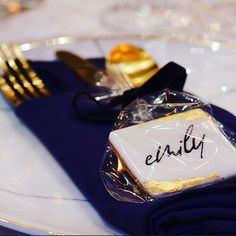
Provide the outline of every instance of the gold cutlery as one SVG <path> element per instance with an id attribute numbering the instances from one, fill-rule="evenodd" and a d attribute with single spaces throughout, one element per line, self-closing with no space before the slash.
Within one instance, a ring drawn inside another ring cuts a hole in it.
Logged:
<path id="1" fill-rule="evenodd" d="M 123 91 L 131 88 L 130 83 L 120 72 L 114 71 L 104 71 L 99 68 L 88 60 L 80 57 L 80 56 L 70 52 L 68 51 L 60 50 L 56 52 L 56 56 L 61 60 L 77 74 L 87 83 L 91 85 L 101 86 L 106 87 L 111 89 L 113 94 L 116 95 L 123 93 Z"/>
<path id="2" fill-rule="evenodd" d="M 13 104 L 13 105 L 17 105 L 21 102 L 20 101 L 15 92 L 13 88 L 12 89 L 6 81 L 4 77 L 0 76 L 0 89 L 3 93 L 9 102 Z"/>
<path id="3" fill-rule="evenodd" d="M 89 61 L 67 51 L 58 51 L 56 54 L 60 59 L 72 69 L 85 81 L 89 84 L 111 88 L 111 95 L 105 95 L 105 98 L 121 94 L 126 90 L 140 86 L 150 78 L 158 71 L 159 67 L 149 54 L 144 50 L 133 45 L 123 43 L 115 46 L 107 56 L 106 59 L 106 70 L 103 71 Z M 20 49 L 16 44 L 12 44 L 10 47 L 2 43 L 0 46 L 0 67 L 2 70 L 3 74 L 0 78 L 0 89 L 6 97 L 13 105 L 17 105 L 24 101 L 40 96 L 48 96 L 49 92 L 45 86 L 42 80 L 30 66 L 26 59 L 24 57 Z M 104 96 L 97 96 L 98 100 L 103 99 Z"/>
<path id="4" fill-rule="evenodd" d="M 80 56 L 70 52 L 68 51 L 60 50 L 56 52 L 56 56 L 61 60 L 77 74 L 87 83 L 91 85 L 95 85 L 96 83 L 96 74 L 97 74 L 101 71 L 97 66 L 93 64 L 88 60 L 81 58 Z"/>
<path id="5" fill-rule="evenodd" d="M 19 98 L 28 99 L 29 99 L 29 97 L 25 92 L 21 84 L 19 84 L 16 78 L 11 72 L 9 69 L 7 64 L 1 55 L 0 53 L 0 67 L 1 67 L 5 77 L 8 82 L 9 86 L 11 86 L 15 91 L 15 92 Z"/>
<path id="6" fill-rule="evenodd" d="M 89 61 L 73 53 L 67 51 L 61 50 L 56 52 L 57 57 L 63 61 L 67 65 L 80 76 L 80 78 L 89 84 L 93 85 L 109 87 L 110 88 L 115 87 L 115 90 L 121 90 L 118 93 L 124 92 L 125 90 L 141 86 L 144 83 L 154 75 L 159 69 L 158 65 L 148 53 L 142 49 L 130 44 L 119 44 L 112 48 L 111 52 L 107 55 L 106 60 L 106 68 L 105 72 L 100 70 L 97 66 L 93 64 Z"/>
<path id="7" fill-rule="evenodd" d="M 0 43 L 0 67 L 2 70 L 3 74 L 0 78 L 0 88 L 8 100 L 15 106 L 19 104 L 23 101 L 31 99 L 42 95 L 46 96 L 50 94 L 49 93 L 45 86 L 43 82 L 32 69 L 22 54 L 18 46 L 14 43 L 10 48 L 6 44 Z"/>
<path id="8" fill-rule="evenodd" d="M 22 67 L 22 71 L 23 69 L 31 81 L 33 86 L 35 86 L 38 90 L 41 95 L 49 96 L 49 92 L 46 88 L 43 81 L 42 80 L 31 67 L 23 55 L 20 49 L 17 44 L 13 43 L 12 46 L 12 50 L 15 56 L 15 57 L 20 63 Z"/>
<path id="9" fill-rule="evenodd" d="M 17 77 L 19 82 L 22 86 L 24 91 L 21 95 L 26 99 L 28 99 L 32 96 L 37 97 L 38 95 L 35 89 L 32 85 L 26 78 L 24 74 L 22 73 L 21 72 L 15 60 L 12 55 L 10 50 L 6 44 L 0 44 L 0 49 L 2 53 L 5 58 L 5 61 L 2 60 L 2 68 L 4 72 L 8 77 L 15 74 Z"/>

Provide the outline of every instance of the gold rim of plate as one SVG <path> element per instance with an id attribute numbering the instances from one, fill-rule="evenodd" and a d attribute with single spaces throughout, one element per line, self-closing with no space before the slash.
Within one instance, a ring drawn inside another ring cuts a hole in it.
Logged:
<path id="1" fill-rule="evenodd" d="M 0 222 L 6 223 L 12 225 L 14 225 L 20 228 L 25 228 L 23 229 L 31 230 L 35 232 L 44 234 L 53 235 L 65 235 L 67 234 L 63 234 L 58 232 L 48 231 L 43 229 L 28 225 L 24 224 L 21 224 L 14 221 L 3 219 L 5 218 L 0 218 Z M 16 231 L 23 232 L 16 229 L 12 229 L 4 225 L 2 225 L 2 226 L 10 229 Z"/>
<path id="2" fill-rule="evenodd" d="M 132 35 L 127 34 L 127 35 L 100 36 L 83 36 L 79 37 L 75 36 L 65 36 L 59 37 L 40 40 L 28 42 L 23 42 L 18 44 L 18 45 L 22 51 L 27 51 L 38 48 L 43 47 L 47 47 L 66 44 L 74 43 L 82 41 L 91 40 L 95 40 L 93 41 L 100 40 L 125 40 L 123 39 L 132 40 L 157 40 L 171 42 L 179 43 L 190 44 L 209 47 L 218 49 L 220 48 L 231 49 L 236 50 L 236 42 L 229 42 L 218 40 L 209 39 L 203 38 L 199 38 L 189 37 L 174 35 L 149 35 L 145 36 L 136 34 Z"/>
<path id="3" fill-rule="evenodd" d="M 217 40 L 213 40 L 201 38 L 182 37 L 175 35 L 150 35 L 146 36 L 140 35 L 114 35 L 112 36 L 85 36 L 81 37 L 71 36 L 64 36 L 60 37 L 41 40 L 34 41 L 30 42 L 20 43 L 18 45 L 22 51 L 27 51 L 38 48 L 47 46 L 47 47 L 51 46 L 60 45 L 79 42 L 89 40 L 113 40 L 126 39 L 130 40 L 134 39 L 143 40 L 157 40 L 171 42 L 190 44 L 209 47 L 213 47 L 231 49 L 236 50 L 236 43 Z M 49 234 L 58 234 L 58 232 L 50 232 L 46 230 L 32 226 L 18 223 L 13 221 L 0 218 L 0 222 L 2 222 L 13 225 L 24 229 L 36 231 Z"/>

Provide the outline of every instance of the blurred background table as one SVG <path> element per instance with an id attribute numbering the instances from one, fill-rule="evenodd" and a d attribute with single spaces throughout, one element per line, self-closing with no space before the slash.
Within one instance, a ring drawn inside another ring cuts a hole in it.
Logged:
<path id="1" fill-rule="evenodd" d="M 106 36 L 126 34 L 136 34 L 142 37 L 162 34 L 205 39 L 220 40 L 230 42 L 236 42 L 236 27 L 234 23 L 236 19 L 236 2 L 233 0 L 183 0 L 175 1 L 171 0 L 167 1 L 160 0 L 156 1 L 150 0 L 102 0 L 98 1 L 94 0 L 72 0 L 68 1 L 64 0 L 31 0 L 40 2 L 35 8 L 25 11 L 0 18 L 0 41 L 8 42 L 12 41 L 23 42 L 62 36 L 74 35 L 79 36 Z"/>
<path id="2" fill-rule="evenodd" d="M 64 0 L 43 0 L 36 8 L 9 16 L 4 17 L 0 21 L 0 41 L 8 42 L 13 41 L 30 41 L 68 35 L 87 36 L 91 35 L 92 36 L 110 35 L 115 33 L 105 27 L 98 19 L 106 7 L 115 1 L 103 0 L 99 1 L 91 0 L 87 1 L 81 0 L 72 0 L 68 1 Z"/>

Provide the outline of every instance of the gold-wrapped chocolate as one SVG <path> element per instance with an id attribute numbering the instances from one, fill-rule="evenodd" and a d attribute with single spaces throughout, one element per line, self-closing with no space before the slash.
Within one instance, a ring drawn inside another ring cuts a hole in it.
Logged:
<path id="1" fill-rule="evenodd" d="M 142 49 L 130 44 L 122 43 L 115 46 L 107 56 L 106 64 L 107 70 L 114 72 L 120 72 L 125 78 L 129 83 L 131 88 L 139 87 L 149 79 L 160 69 L 152 57 L 146 52 Z"/>

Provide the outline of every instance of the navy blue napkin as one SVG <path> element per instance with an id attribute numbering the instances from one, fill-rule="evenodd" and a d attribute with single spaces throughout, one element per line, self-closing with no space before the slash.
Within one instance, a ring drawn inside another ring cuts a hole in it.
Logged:
<path id="1" fill-rule="evenodd" d="M 0 236 L 7 236 L 5 235 L 10 236 L 17 236 L 15 235 L 20 236 L 25 236 L 29 234 L 22 233 L 11 229 L 0 226 Z"/>
<path id="2" fill-rule="evenodd" d="M 120 202 L 111 197 L 105 188 L 99 175 L 99 170 L 106 146 L 109 133 L 112 128 L 112 123 L 98 123 L 78 118 L 73 109 L 71 101 L 74 91 L 83 90 L 89 91 L 94 89 L 85 84 L 82 80 L 78 79 L 76 75 L 60 62 L 36 62 L 31 64 L 34 68 L 43 79 L 54 95 L 49 97 L 42 97 L 32 100 L 26 102 L 17 107 L 15 111 L 17 116 L 30 128 L 41 141 L 70 176 L 77 186 L 84 194 L 101 216 L 106 222 L 121 229 L 126 232 L 134 234 L 150 234 L 171 235 L 175 234 L 188 235 L 219 234 L 236 234 L 236 183 L 233 182 L 200 190 L 193 189 L 177 195 L 168 198 L 140 204 L 134 203 Z M 220 108 L 213 106 L 214 117 L 236 133 L 236 117 Z M 104 61 L 101 59 L 93 61 L 102 67 Z"/>

